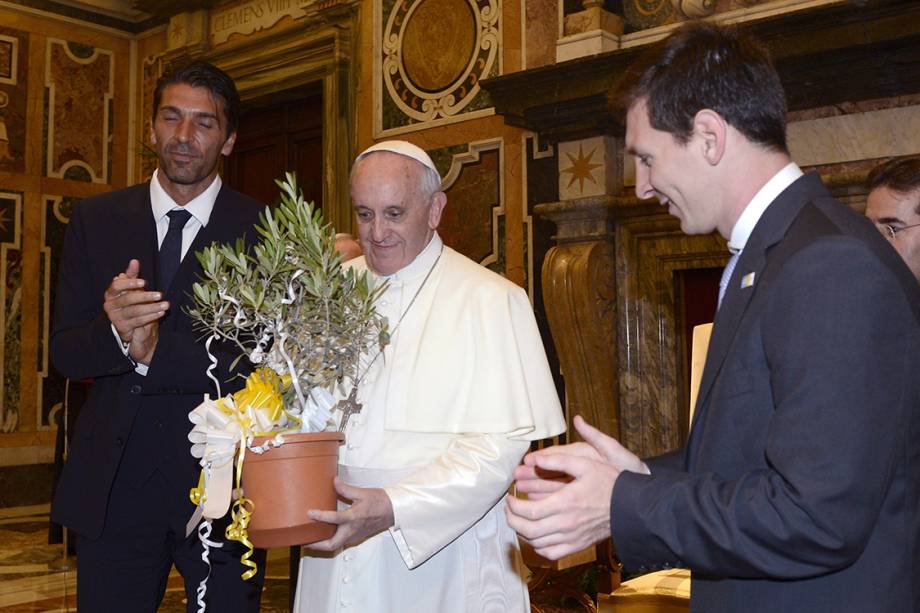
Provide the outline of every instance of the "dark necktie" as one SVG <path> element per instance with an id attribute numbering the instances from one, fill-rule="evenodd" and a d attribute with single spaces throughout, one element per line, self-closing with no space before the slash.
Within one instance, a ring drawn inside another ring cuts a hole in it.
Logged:
<path id="1" fill-rule="evenodd" d="M 191 216 L 190 212 L 183 210 L 173 210 L 168 212 L 169 222 L 168 230 L 160 247 L 158 257 L 158 289 L 163 292 L 167 291 L 180 264 L 181 258 L 182 236 L 183 228 Z"/>

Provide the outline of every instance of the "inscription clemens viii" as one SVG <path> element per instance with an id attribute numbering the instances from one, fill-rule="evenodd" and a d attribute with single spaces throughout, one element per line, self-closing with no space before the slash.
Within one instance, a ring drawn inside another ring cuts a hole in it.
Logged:
<path id="1" fill-rule="evenodd" d="M 210 22 L 210 36 L 212 44 L 219 44 L 224 42 L 233 34 L 247 35 L 272 26 L 285 16 L 296 18 L 304 16 L 306 12 L 301 8 L 302 0 L 254 0 L 229 9 L 213 13 Z"/>

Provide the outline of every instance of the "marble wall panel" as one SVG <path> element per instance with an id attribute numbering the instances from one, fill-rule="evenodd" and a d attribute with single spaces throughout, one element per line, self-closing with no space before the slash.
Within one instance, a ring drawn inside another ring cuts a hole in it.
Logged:
<path id="1" fill-rule="evenodd" d="M 497 0 L 379 0 L 375 4 L 375 77 L 376 135 L 403 133 L 431 125 L 450 123 L 488 112 L 491 102 L 479 85 L 480 80 L 500 74 L 501 58 L 501 3 Z"/>
<path id="2" fill-rule="evenodd" d="M 559 17 L 558 0 L 524 0 L 524 7 L 525 12 L 524 21 L 525 57 L 525 68 L 530 69 L 555 63 L 555 52 L 556 42 L 559 35 Z"/>
<path id="3" fill-rule="evenodd" d="M 545 218 L 535 214 L 534 208 L 541 203 L 554 202 L 559 200 L 557 176 L 558 158 L 557 148 L 551 145 L 542 145 L 535 136 L 524 136 L 525 160 L 524 164 L 525 206 L 524 224 L 525 270 L 525 287 L 530 295 L 538 325 L 559 396 L 565 399 L 565 388 L 556 347 L 553 340 L 546 310 L 544 289 L 541 280 L 541 273 L 548 253 L 554 246 L 555 225 Z"/>
<path id="4" fill-rule="evenodd" d="M 40 383 L 38 387 L 39 429 L 44 429 L 56 423 L 56 413 L 60 410 L 64 400 L 65 378 L 54 369 L 50 367 L 49 346 L 59 263 L 66 229 L 73 206 L 78 202 L 79 198 L 45 195 L 42 199 L 42 215 L 40 273 L 39 318 L 39 355 L 37 371 Z"/>
<path id="5" fill-rule="evenodd" d="M 112 119 L 115 69 L 112 51 L 52 38 L 47 38 L 45 78 L 47 119 L 46 132 L 45 170 L 46 176 L 99 183 L 110 183 Z"/>
<path id="6" fill-rule="evenodd" d="M 652 206 L 642 207 L 645 214 L 623 216 L 617 223 L 615 233 L 618 343 L 617 358 L 619 363 L 620 433 L 623 444 L 641 456 L 658 454 L 678 447 L 686 430 L 688 407 L 680 405 L 685 386 L 682 359 L 684 352 L 682 322 L 678 320 L 681 309 L 678 302 L 676 272 L 682 270 L 722 268 L 728 259 L 725 241 L 716 235 L 683 235 L 677 220 Z"/>
<path id="7" fill-rule="evenodd" d="M 25 147 L 28 59 L 28 33 L 0 26 L 0 171 L 21 172 L 25 171 Z"/>
<path id="8" fill-rule="evenodd" d="M 21 305 L 22 289 L 22 210 L 23 198 L 21 194 L 9 192 L 0 192 L 0 304 L 2 308 L 0 315 L 0 377 L 0 433 L 12 432 L 18 429 L 20 418 L 20 401 L 19 397 L 22 315 Z"/>
<path id="9" fill-rule="evenodd" d="M 787 135 L 790 152 L 799 165 L 810 166 L 842 163 L 863 160 L 914 154 L 920 152 L 920 104 L 896 108 L 888 108 L 845 115 L 822 117 L 791 122 L 788 126 Z"/>
<path id="10" fill-rule="evenodd" d="M 453 154 L 451 166 L 444 176 L 443 185 L 448 199 L 439 228 L 439 232 L 446 244 L 474 260 L 500 273 L 504 273 L 504 261 L 503 254 L 504 242 L 501 140 L 495 140 L 479 143 L 472 143 L 463 151 Z M 439 154 L 435 151 L 435 157 L 444 157 Z"/>

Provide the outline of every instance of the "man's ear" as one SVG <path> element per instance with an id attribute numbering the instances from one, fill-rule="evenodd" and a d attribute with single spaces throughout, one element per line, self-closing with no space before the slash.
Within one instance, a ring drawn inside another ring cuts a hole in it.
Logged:
<path id="1" fill-rule="evenodd" d="M 157 144 L 157 140 L 156 135 L 154 128 L 154 122 L 150 121 L 149 127 L 150 135 L 150 140 L 151 144 L 155 145 Z"/>
<path id="2" fill-rule="evenodd" d="M 725 154 L 727 133 L 727 123 L 721 115 L 710 109 L 702 109 L 695 115 L 693 123 L 694 133 L 699 139 L 699 144 L 703 156 L 710 165 L 718 165 Z"/>
<path id="3" fill-rule="evenodd" d="M 432 196 L 429 207 L 428 216 L 428 225 L 431 230 L 436 230 L 440 222 L 442 214 L 447 202 L 446 193 L 439 191 Z"/>
<path id="4" fill-rule="evenodd" d="M 221 153 L 225 156 L 229 156 L 232 152 L 235 142 L 237 136 L 237 132 L 232 132 L 228 137 L 221 149 Z"/>

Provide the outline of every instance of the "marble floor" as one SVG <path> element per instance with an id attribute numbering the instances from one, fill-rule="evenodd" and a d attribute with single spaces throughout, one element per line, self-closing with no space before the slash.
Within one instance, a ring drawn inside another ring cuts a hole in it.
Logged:
<path id="1" fill-rule="evenodd" d="M 76 611 L 76 570 L 52 570 L 62 562 L 63 545 L 47 545 L 49 504 L 0 509 L 0 613 L 72 613 Z M 270 550 L 265 589 L 262 600 L 261 613 L 286 613 L 289 609 L 289 564 L 288 549 Z M 180 577 L 173 571 L 170 577 L 166 594 L 159 610 L 160 613 L 184 613 L 186 609 L 185 595 Z"/>

